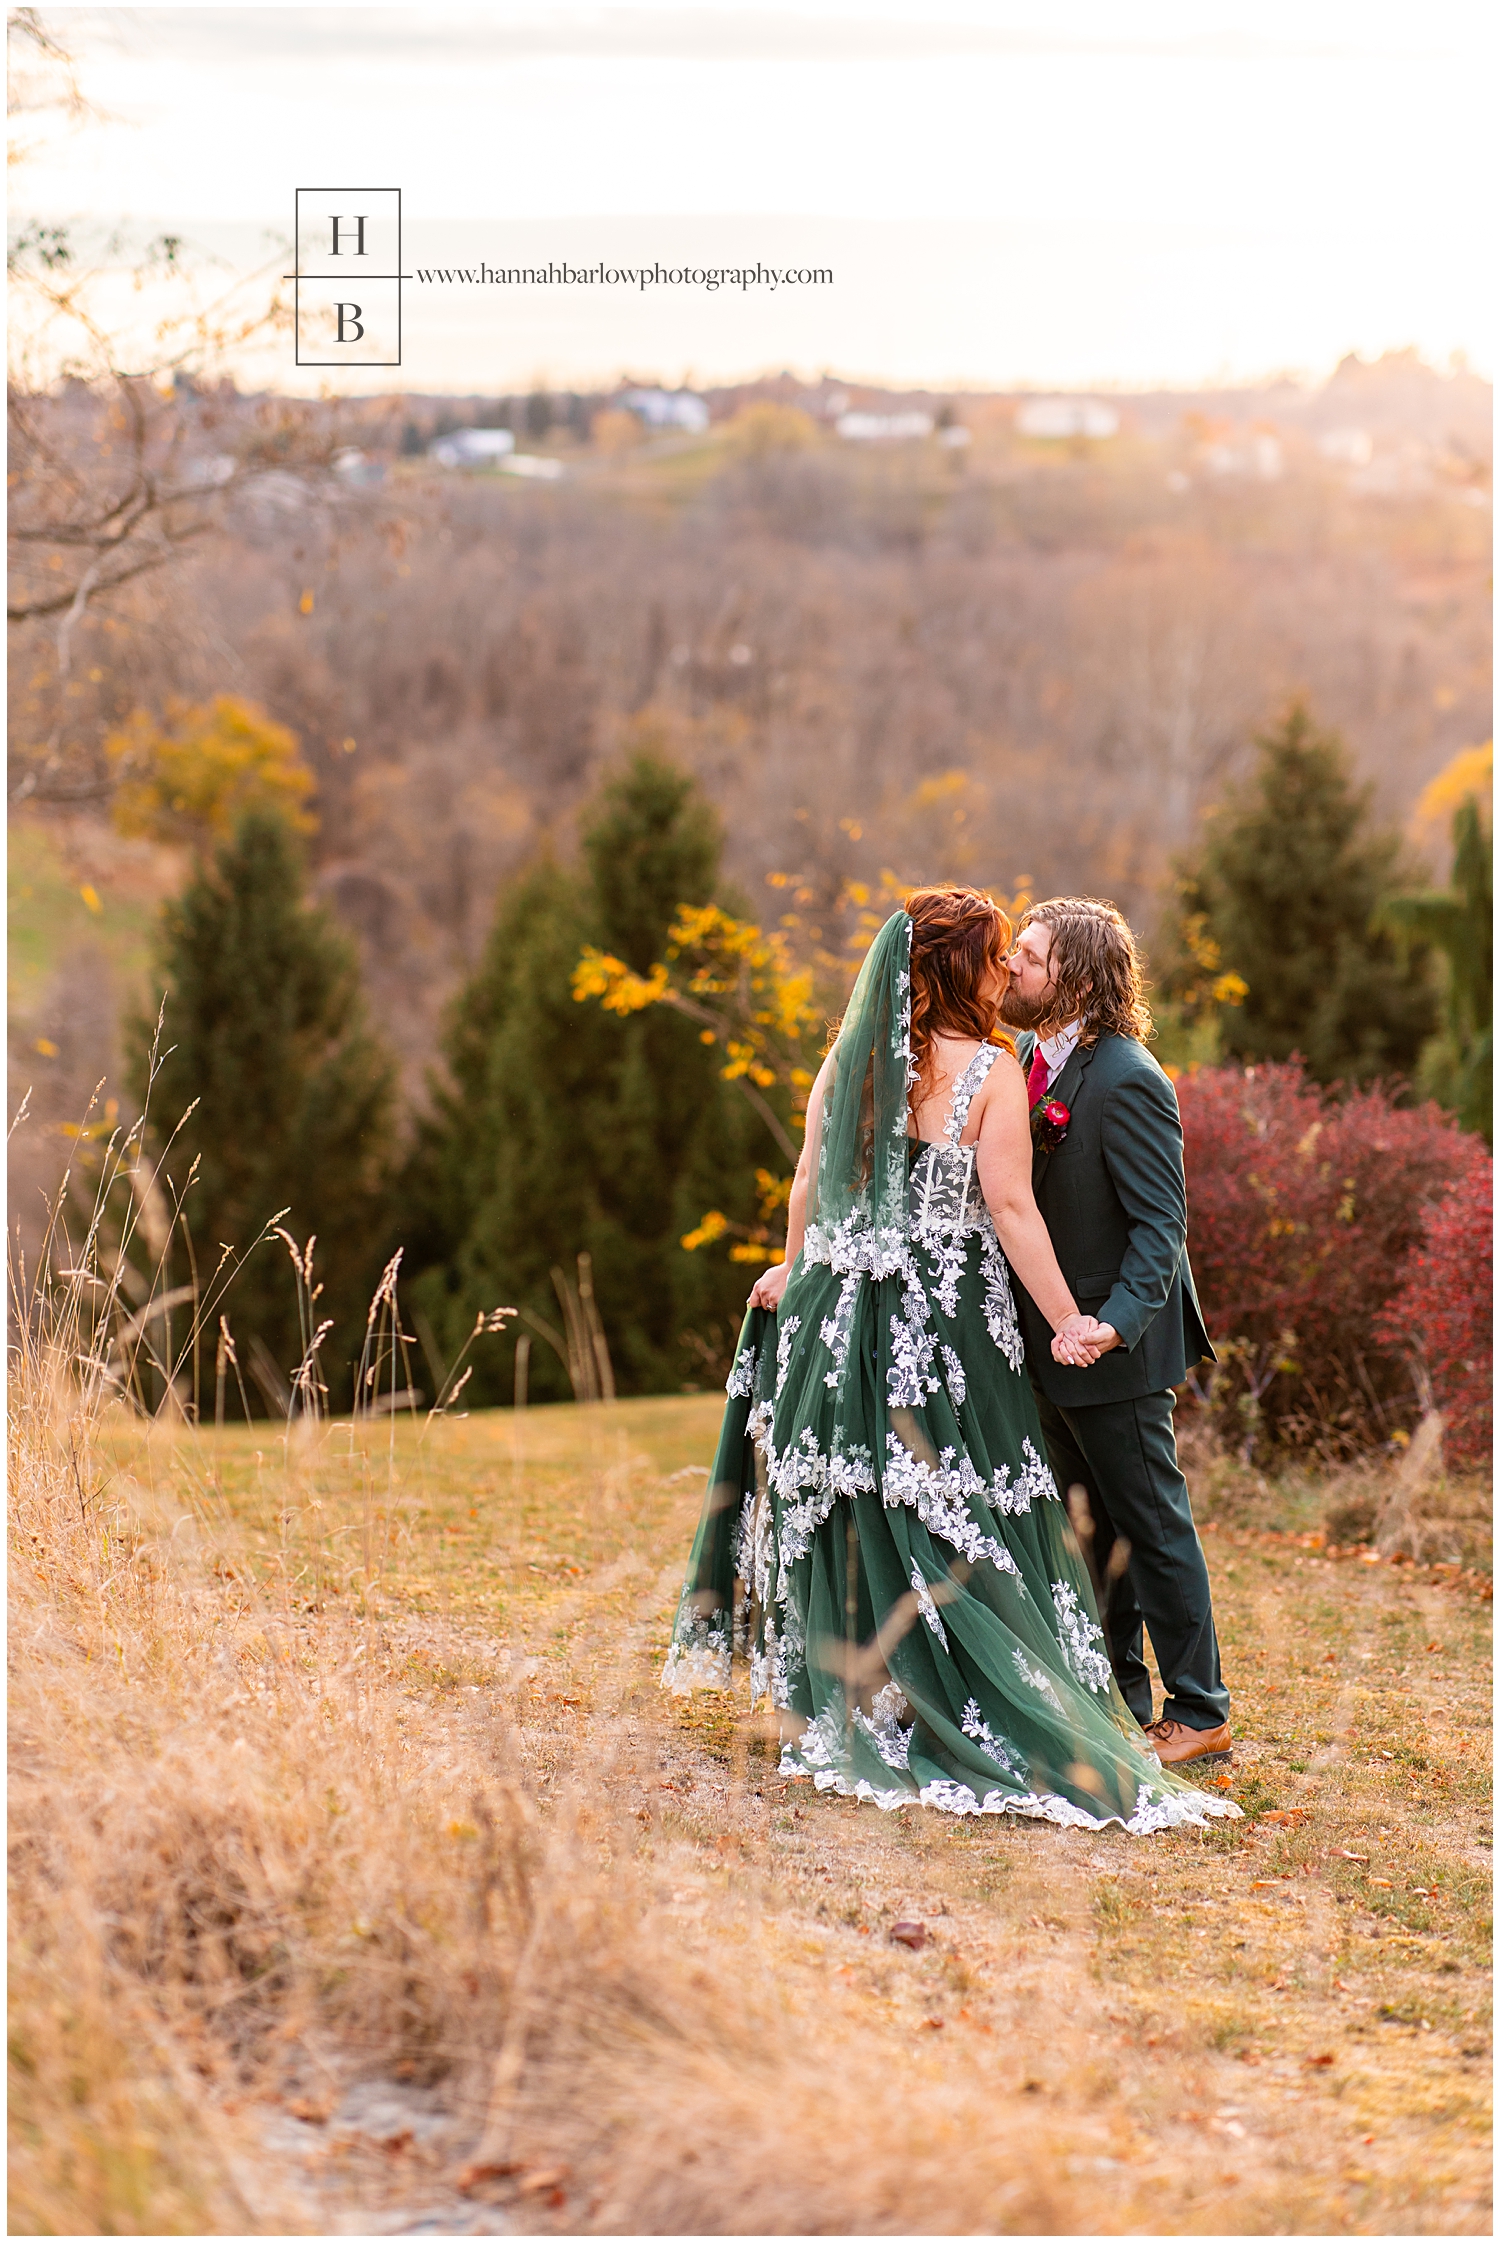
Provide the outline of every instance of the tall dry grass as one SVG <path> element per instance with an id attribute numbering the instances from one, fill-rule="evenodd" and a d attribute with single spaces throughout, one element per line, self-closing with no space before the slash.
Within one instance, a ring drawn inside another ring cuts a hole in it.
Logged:
<path id="1" fill-rule="evenodd" d="M 552 2166 L 569 2176 L 570 2226 L 634 2232 L 825 2232 L 969 2228 L 1058 2226 L 1051 2206 L 998 2145 L 994 2107 L 912 2104 L 877 2048 L 834 2051 L 782 2010 L 769 1953 L 727 1935 L 722 1975 L 676 1946 L 634 1861 L 636 1830 L 609 1780 L 621 1722 L 601 1721 L 541 1799 L 523 1711 L 499 1681 L 465 1721 L 403 1689 L 400 1657 L 370 1606 L 305 1614 L 278 1582 L 255 1584 L 210 1521 L 154 1522 L 104 1478 L 85 1423 L 22 1410 L 12 1425 L 12 2231 L 40 2233 L 252 2232 L 302 2228 L 307 2209 L 257 2154 L 257 2118 L 276 2105 L 325 2114 L 354 2080 L 378 2078 L 433 2088 L 453 2120 L 447 2178 L 484 2190 Z"/>
<path id="2" fill-rule="evenodd" d="M 634 1735 L 627 1705 L 656 1591 L 621 1631 L 615 1675 L 570 1746 L 539 1722 L 524 1673 L 487 1631 L 458 1632 L 448 1656 L 474 1678 L 457 1701 L 420 1686 L 378 1577 L 401 1547 L 371 1543 L 369 1485 L 394 1463 L 378 1417 L 317 1435 L 315 1365 L 290 1383 L 306 1407 L 266 1449 L 279 1480 L 279 1546 L 254 1551 L 220 1497 L 210 1436 L 183 1419 L 169 1357 L 158 1349 L 155 1422 L 145 1425 L 147 1382 L 114 1352 L 120 1331 L 160 1331 L 124 1299 L 115 1274 L 141 1248 L 130 1218 L 149 1198 L 136 1136 L 105 1148 L 92 1217 L 72 1242 L 59 1210 L 50 1261 L 14 1299 L 10 1394 L 11 2227 L 25 2233 L 316 2232 L 349 2224 L 336 2184 L 312 2197 L 267 2130 L 278 2113 L 323 2121 L 361 2080 L 426 2097 L 444 2121 L 428 2150 L 374 2185 L 399 2206 L 415 2187 L 507 2201 L 512 2224 L 640 2232 L 1049 2230 L 1069 2223 L 1009 2146 L 992 2096 L 917 2091 L 890 2069 L 888 2044 L 832 2041 L 825 2024 L 792 2015 L 778 1981 L 775 1944 L 726 1915 L 716 1968 L 672 1936 L 616 1770 Z M 372 1312 L 372 1332 L 400 1333 L 393 1271 Z M 121 1472 L 116 1431 L 128 1415 L 141 1467 Z M 347 1593 L 324 1598 L 311 1585 L 337 1571 Z"/>

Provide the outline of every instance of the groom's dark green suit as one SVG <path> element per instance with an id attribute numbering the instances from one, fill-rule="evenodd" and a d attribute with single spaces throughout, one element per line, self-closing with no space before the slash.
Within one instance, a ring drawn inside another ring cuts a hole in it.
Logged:
<path id="1" fill-rule="evenodd" d="M 1198 1729 L 1215 1728 L 1227 1718 L 1206 1566 L 1175 1450 L 1172 1389 L 1214 1353 L 1201 1317 L 1186 1249 L 1187 1213 L 1180 1114 L 1171 1081 L 1139 1042 L 1108 1032 L 1072 1051 L 1046 1095 L 1071 1111 L 1060 1145 L 1034 1154 L 1033 1189 L 1062 1271 L 1081 1309 L 1113 1327 L 1122 1343 L 1086 1370 L 1056 1364 L 1050 1353 L 1051 1327 L 1018 1283 L 1015 1290 L 1049 1458 L 1060 1488 L 1082 1484 L 1095 1519 L 1095 1555 L 1102 1574 L 1117 1537 L 1130 1545 L 1129 1569 L 1111 1587 L 1104 1616 L 1111 1656 L 1125 1700 L 1143 1724 L 1152 1718 L 1151 1682 L 1143 1658 L 1142 1626 L 1149 1631 L 1166 1692 L 1164 1715 Z M 1017 1041 L 1022 1068 L 1030 1067 L 1037 1039 L 1025 1033 Z"/>

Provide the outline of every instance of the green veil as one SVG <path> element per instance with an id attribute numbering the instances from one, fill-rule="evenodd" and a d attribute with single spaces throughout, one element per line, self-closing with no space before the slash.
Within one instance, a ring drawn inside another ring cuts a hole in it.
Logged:
<path id="1" fill-rule="evenodd" d="M 908 1099 L 911 1083 L 910 1038 L 912 921 L 899 910 L 885 922 L 863 962 L 830 1058 L 829 1072 L 818 1112 L 809 1114 L 810 1175 L 805 1252 L 810 1260 L 828 1262 L 836 1272 L 881 1278 L 900 1274 L 908 1264 Z"/>

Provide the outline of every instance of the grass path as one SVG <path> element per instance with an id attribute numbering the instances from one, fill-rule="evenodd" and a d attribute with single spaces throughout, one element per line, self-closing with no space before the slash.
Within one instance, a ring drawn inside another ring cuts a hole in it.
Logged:
<path id="1" fill-rule="evenodd" d="M 1324 1557 L 1273 1539 L 1205 1534 L 1236 1721 L 1233 1789 L 1245 1822 L 1143 1840 L 861 1806 L 780 1778 L 774 1746 L 740 1693 L 669 1701 L 655 1685 L 719 1414 L 713 1397 L 474 1416 L 417 1436 L 404 1427 L 365 1462 L 338 1427 L 286 1454 L 259 1429 L 118 1450 L 140 1513 L 162 1525 L 210 1510 L 241 1537 L 246 1557 L 309 1605 L 361 1596 L 378 1616 L 393 1684 L 461 1724 L 479 1722 L 497 1677 L 521 1686 L 522 1729 L 539 1797 L 593 1757 L 633 1840 L 653 1927 L 721 1993 L 742 1983 L 798 2032 L 909 2087 L 940 2136 L 947 2111 L 989 2110 L 1020 2193 L 1010 2209 L 1000 2187 L 984 2226 L 1049 2222 L 1084 2232 L 1488 2233 L 1489 1606 L 1399 1568 Z M 570 2232 L 610 2226 L 607 2183 L 557 2205 L 496 2183 L 510 2225 Z M 891 1942 L 900 1918 L 925 1924 L 918 1950 Z"/>

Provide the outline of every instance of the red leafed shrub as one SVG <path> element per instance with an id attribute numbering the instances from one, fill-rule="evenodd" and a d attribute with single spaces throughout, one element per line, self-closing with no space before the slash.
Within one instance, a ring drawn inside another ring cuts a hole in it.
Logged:
<path id="1" fill-rule="evenodd" d="M 1420 1406 L 1409 1335 L 1381 1314 L 1402 1288 L 1428 1216 L 1451 1186 L 1471 1187 L 1490 1172 L 1485 1148 L 1433 1105 L 1402 1109 L 1378 1086 L 1336 1100 L 1324 1096 L 1294 1063 L 1195 1070 L 1177 1083 L 1185 1133 L 1190 1254 L 1208 1327 L 1222 1360 L 1207 1384 L 1209 1404 L 1224 1431 L 1250 1449 L 1260 1437 L 1346 1456 L 1377 1445 L 1414 1420 Z"/>
<path id="2" fill-rule="evenodd" d="M 1492 1435 L 1492 1170 L 1489 1162 L 1456 1183 L 1423 1216 L 1423 1238 L 1407 1259 L 1403 1283 L 1382 1312 L 1376 1328 L 1388 1345 L 1409 1350 L 1426 1369 L 1434 1404 L 1445 1416 L 1444 1449 L 1450 1462 L 1474 1464 L 1488 1460 Z"/>

